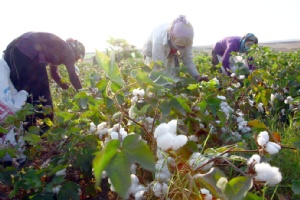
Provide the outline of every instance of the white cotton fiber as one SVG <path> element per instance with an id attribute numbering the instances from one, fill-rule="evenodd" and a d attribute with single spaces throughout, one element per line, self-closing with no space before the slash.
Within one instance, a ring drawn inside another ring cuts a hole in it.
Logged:
<path id="1" fill-rule="evenodd" d="M 172 143 L 174 136 L 174 135 L 170 133 L 165 133 L 167 134 L 164 134 L 158 137 L 157 140 L 157 146 L 163 150 L 167 150 L 172 147 Z"/>
<path id="2" fill-rule="evenodd" d="M 157 138 L 162 135 L 168 132 L 169 126 L 165 123 L 163 123 L 159 125 L 155 130 L 154 134 L 154 138 Z"/>
<path id="3" fill-rule="evenodd" d="M 174 135 L 176 135 L 177 125 L 177 120 L 171 120 L 168 124 L 169 128 L 168 131 Z"/>
<path id="4" fill-rule="evenodd" d="M 174 138 L 172 142 L 172 149 L 175 150 L 179 149 L 181 147 L 186 144 L 188 139 L 187 140 L 187 136 L 183 135 L 179 135 L 175 137 Z"/>

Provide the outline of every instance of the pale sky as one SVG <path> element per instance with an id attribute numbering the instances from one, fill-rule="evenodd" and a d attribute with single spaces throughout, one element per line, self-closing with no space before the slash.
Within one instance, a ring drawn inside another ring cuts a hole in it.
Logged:
<path id="1" fill-rule="evenodd" d="M 255 34 L 258 38 L 260 42 L 265 42 L 287 40 L 300 40 L 300 0 L 182 0 L 82 0 L 2 0 L 0 6 L 1 6 L 0 17 L 1 21 L 0 42 L 0 51 L 2 52 L 13 39 L 26 32 L 31 31 L 40 31 L 53 33 L 64 39 L 71 37 L 80 41 L 86 46 L 87 52 L 95 51 L 95 49 L 104 50 L 107 46 L 106 41 L 111 37 L 124 39 L 138 48 L 141 48 L 149 35 L 154 28 L 160 24 L 169 23 L 179 15 L 186 15 L 187 19 L 191 22 L 194 28 L 194 46 L 211 45 L 224 37 L 233 35 L 242 36 L 246 33 L 250 32 Z"/>

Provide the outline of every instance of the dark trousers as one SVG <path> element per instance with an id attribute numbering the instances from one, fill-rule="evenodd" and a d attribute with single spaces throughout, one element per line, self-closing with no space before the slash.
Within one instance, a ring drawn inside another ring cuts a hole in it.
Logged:
<path id="1" fill-rule="evenodd" d="M 31 59 L 25 55 L 20 51 L 18 49 L 15 45 L 17 39 L 10 43 L 4 53 L 4 58 L 11 70 L 10 77 L 13 84 L 17 91 L 24 90 L 28 92 L 29 96 L 26 102 L 33 104 L 35 107 L 40 104 L 44 106 L 48 105 L 49 106 L 53 107 L 49 84 L 48 79 L 47 70 L 46 68 L 47 64 L 38 63 L 37 59 Z M 36 119 L 38 118 L 40 119 L 49 118 L 53 121 L 53 112 L 47 115 L 38 112 L 34 114 L 34 115 L 27 119 L 29 125 L 35 125 Z M 42 97 L 47 101 L 40 101 L 40 97 Z M 36 111 L 41 111 L 41 109 L 39 110 Z"/>

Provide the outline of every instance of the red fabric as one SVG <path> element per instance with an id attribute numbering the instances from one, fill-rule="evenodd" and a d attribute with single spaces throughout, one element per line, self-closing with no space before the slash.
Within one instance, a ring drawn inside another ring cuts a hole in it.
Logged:
<path id="1" fill-rule="evenodd" d="M 171 49 L 170 52 L 170 54 L 174 54 L 179 50 L 175 49 Z"/>

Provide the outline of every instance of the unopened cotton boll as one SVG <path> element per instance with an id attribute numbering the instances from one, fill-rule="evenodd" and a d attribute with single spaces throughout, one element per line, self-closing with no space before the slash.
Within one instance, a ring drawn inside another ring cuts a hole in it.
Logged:
<path id="1" fill-rule="evenodd" d="M 187 140 L 187 136 L 183 135 L 177 135 L 179 136 L 175 136 L 172 142 L 172 149 L 174 150 L 178 150 L 178 149 L 186 144 L 188 139 Z"/>

